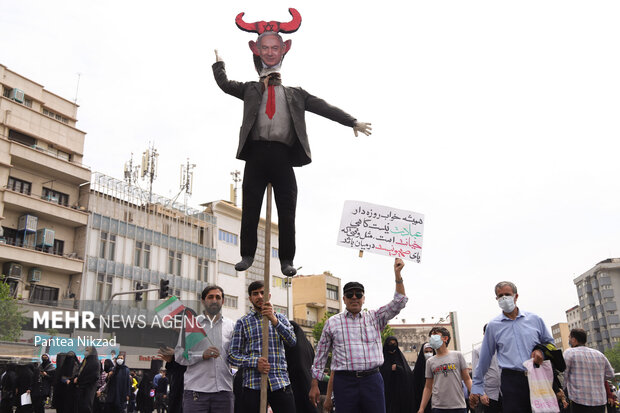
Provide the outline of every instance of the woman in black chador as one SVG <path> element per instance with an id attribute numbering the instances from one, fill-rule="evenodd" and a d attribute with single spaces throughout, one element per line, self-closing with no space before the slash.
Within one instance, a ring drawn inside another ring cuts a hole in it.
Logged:
<path id="1" fill-rule="evenodd" d="M 286 358 L 291 386 L 294 396 L 296 408 L 296 413 L 318 413 L 317 408 L 313 406 L 308 397 L 312 381 L 311 372 L 312 363 L 315 355 L 314 350 L 300 326 L 294 320 L 288 320 L 293 327 L 297 341 L 295 346 L 291 347 L 285 347 Z"/>
<path id="2" fill-rule="evenodd" d="M 95 346 L 90 346 L 85 348 L 85 357 L 80 366 L 75 382 L 77 394 L 77 411 L 80 413 L 92 413 L 95 395 L 97 388 L 97 382 L 100 378 L 101 366 Z"/>
<path id="3" fill-rule="evenodd" d="M 131 391 L 131 384 L 129 368 L 125 364 L 125 357 L 124 353 L 120 353 L 116 360 L 114 368 L 108 375 L 108 381 L 106 387 L 107 397 L 106 395 L 105 410 L 106 413 L 121 413 L 129 401 L 129 395 Z"/>
<path id="4" fill-rule="evenodd" d="M 77 376 L 79 369 L 79 365 L 75 352 L 71 351 L 66 354 L 59 370 L 59 380 L 57 384 L 54 388 L 54 404 L 58 413 L 72 413 L 76 412 L 76 401 L 77 393 L 74 380 Z"/>
<path id="5" fill-rule="evenodd" d="M 384 363 L 381 367 L 381 374 L 383 378 L 385 395 L 386 409 L 386 413 L 394 413 L 407 412 L 411 411 L 412 402 L 410 388 L 411 370 L 404 356 L 398 346 L 398 342 L 395 337 L 391 336 L 385 340 L 383 349 Z"/>
<path id="6" fill-rule="evenodd" d="M 429 343 L 424 343 L 420 351 L 413 370 L 413 410 L 411 411 L 417 412 L 421 403 L 424 388 L 426 380 L 425 375 L 426 363 L 427 359 L 435 355 L 436 353 Z M 431 411 L 430 399 L 424 413 L 430 413 Z"/>

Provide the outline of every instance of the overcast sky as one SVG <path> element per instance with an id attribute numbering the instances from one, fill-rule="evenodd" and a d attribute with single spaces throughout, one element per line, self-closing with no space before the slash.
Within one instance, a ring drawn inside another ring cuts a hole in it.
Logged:
<path id="1" fill-rule="evenodd" d="M 284 85 L 299 86 L 373 125 L 373 136 L 355 138 L 351 129 L 308 113 L 306 121 L 314 163 L 296 170 L 299 187 L 296 264 L 304 275 L 329 270 L 345 282 L 355 280 L 365 283 L 369 309 L 390 301 L 393 289 L 392 259 L 368 253 L 360 260 L 356 251 L 335 246 L 343 201 L 353 199 L 419 212 L 426 215 L 422 264 L 407 262 L 403 271 L 409 303 L 399 317 L 411 323 L 457 311 L 464 352 L 481 339 L 482 325 L 500 312 L 492 288 L 500 280 L 513 280 L 519 288 L 518 307 L 541 314 L 548 326 L 566 320 L 565 310 L 578 303 L 573 279 L 607 257 L 620 257 L 620 148 L 618 116 L 620 110 L 619 3 L 615 1 L 518 1 L 351 2 L 317 1 L 304 3 L 239 1 L 234 6 L 212 1 L 61 1 L 0 0 L 0 63 L 72 101 L 76 97 L 77 73 L 81 74 L 77 96 L 79 128 L 87 133 L 84 162 L 94 170 L 122 179 L 123 166 L 133 152 L 135 161 L 152 141 L 161 155 L 155 192 L 171 197 L 178 191 L 179 165 L 188 158 L 197 165 L 191 205 L 228 198 L 231 170 L 243 170 L 243 162 L 235 159 L 243 102 L 221 92 L 212 77 L 213 49 L 218 48 L 232 80 L 256 80 L 248 43 L 257 36 L 238 30 L 233 19 L 243 10 L 246 20 L 289 20 L 288 7 L 296 7 L 304 19 L 298 32 L 283 37 L 294 41 L 281 70 Z"/>

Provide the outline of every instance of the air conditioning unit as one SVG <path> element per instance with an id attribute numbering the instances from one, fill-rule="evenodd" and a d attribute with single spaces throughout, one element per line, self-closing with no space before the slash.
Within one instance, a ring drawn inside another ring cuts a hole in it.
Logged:
<path id="1" fill-rule="evenodd" d="M 41 282 L 42 270 L 39 268 L 31 268 L 29 271 L 29 275 L 28 280 L 31 283 Z"/>
<path id="2" fill-rule="evenodd" d="M 36 245 L 37 247 L 41 246 L 46 247 L 54 247 L 54 242 L 55 234 L 54 230 L 45 228 L 37 231 L 36 240 Z"/>
<path id="3" fill-rule="evenodd" d="M 19 216 L 18 225 L 18 231 L 36 232 L 37 231 L 38 219 L 36 216 L 30 215 L 24 215 L 20 217 Z"/>
<path id="4" fill-rule="evenodd" d="M 23 91 L 16 88 L 14 88 L 10 93 L 10 99 L 23 104 L 25 99 L 25 94 Z"/>
<path id="5" fill-rule="evenodd" d="M 14 262 L 7 262 L 3 264 L 3 275 L 4 275 L 9 278 L 17 279 L 21 279 L 22 275 L 22 269 L 23 269 L 22 265 Z"/>

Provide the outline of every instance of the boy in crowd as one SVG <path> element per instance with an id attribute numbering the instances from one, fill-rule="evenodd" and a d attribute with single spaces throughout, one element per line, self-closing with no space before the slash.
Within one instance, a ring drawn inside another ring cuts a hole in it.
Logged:
<path id="1" fill-rule="evenodd" d="M 423 413 L 432 395 L 432 411 L 438 413 L 442 412 L 465 413 L 467 408 L 462 385 L 463 381 L 470 392 L 472 383 L 464 357 L 459 351 L 450 351 L 447 347 L 451 340 L 450 332 L 444 327 L 434 327 L 430 332 L 429 345 L 436 350 L 436 355 L 427 360 L 425 376 L 426 382 L 420 406 L 418 413 Z"/>

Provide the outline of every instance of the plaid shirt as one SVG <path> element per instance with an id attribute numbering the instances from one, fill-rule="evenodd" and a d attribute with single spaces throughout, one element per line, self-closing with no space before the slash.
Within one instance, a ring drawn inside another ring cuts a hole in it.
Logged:
<path id="1" fill-rule="evenodd" d="M 566 368 L 564 375 L 568 392 L 568 397 L 574 402 L 582 405 L 591 406 L 601 406 L 607 404 L 607 399 L 604 381 L 607 379 L 613 379 L 614 373 L 612 366 L 604 355 L 600 351 L 583 346 L 579 346 L 573 348 L 567 349 L 564 354 L 564 358 L 566 363 Z"/>
<path id="2" fill-rule="evenodd" d="M 250 312 L 239 319 L 236 324 L 233 334 L 228 357 L 230 364 L 244 370 L 243 386 L 260 391 L 261 375 L 257 368 L 259 359 L 262 353 L 262 315 L 251 308 Z M 269 322 L 269 349 L 268 361 L 270 365 L 268 376 L 269 387 L 272 391 L 280 389 L 290 385 L 287 368 L 284 345 L 293 346 L 297 343 L 293 328 L 284 315 L 275 313 L 279 323 L 275 327 Z"/>
<path id="3" fill-rule="evenodd" d="M 406 305 L 408 298 L 401 294 L 395 293 L 393 300 L 388 304 L 376 310 L 370 311 L 362 311 L 355 315 L 346 310 L 329 318 L 326 322 L 318 345 L 316 355 L 312 369 L 312 376 L 321 381 L 329 350 L 332 349 L 331 370 L 336 371 L 340 370 L 351 371 L 369 370 L 381 366 L 384 362 L 381 338 L 381 332 L 385 327 L 390 319 L 394 318 Z"/>

